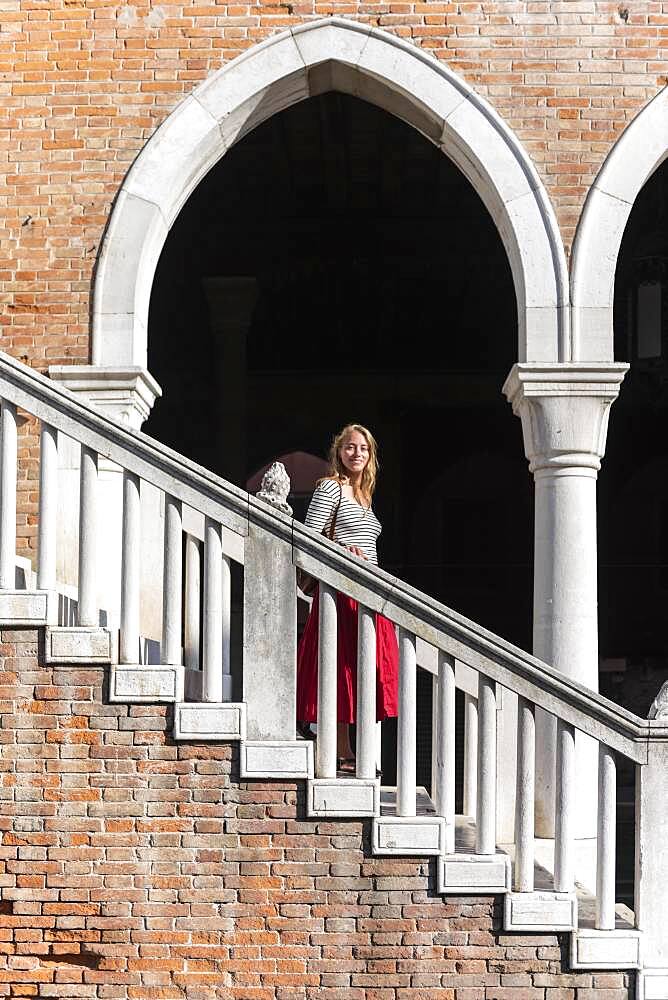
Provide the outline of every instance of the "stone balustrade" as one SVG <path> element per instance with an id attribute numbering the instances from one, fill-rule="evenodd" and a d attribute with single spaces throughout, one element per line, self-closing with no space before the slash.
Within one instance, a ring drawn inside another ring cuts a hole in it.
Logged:
<path id="1" fill-rule="evenodd" d="M 375 853 L 436 855 L 442 892 L 499 892 L 505 895 L 505 925 L 509 930 L 571 930 L 574 964 L 603 968 L 636 967 L 654 998 L 668 997 L 668 948 L 663 930 L 666 912 L 662 889 L 668 869 L 663 847 L 668 837 L 668 726 L 664 717 L 644 721 L 381 570 L 364 563 L 291 518 L 289 511 L 248 495 L 136 431 L 119 427 L 21 363 L 0 355 L 0 621 L 5 625 L 47 625 L 62 657 L 95 663 L 102 633 L 98 595 L 97 541 L 108 526 L 100 522 L 96 501 L 100 457 L 123 470 L 121 618 L 110 692 L 112 701 L 175 701 L 175 739 L 242 740 L 242 776 L 307 778 L 307 805 L 312 816 L 370 816 Z M 295 739 L 296 566 L 315 577 L 320 583 L 317 741 L 314 773 L 307 747 Z M 57 445 L 60 434 L 78 442 L 81 452 L 77 525 L 79 570 L 76 625 L 58 628 L 56 563 Z M 599 755 L 596 903 L 593 926 L 577 927 L 575 731 L 598 742 Z M 16 588 L 17 406 L 41 421 L 38 563 L 35 589 Z M 336 768 L 336 591 L 357 599 L 359 610 L 356 775 L 341 777 Z M 141 594 L 138 588 L 142 484 L 161 491 L 164 500 L 163 575 L 154 584 L 163 593 L 159 664 L 142 662 Z M 397 627 L 400 655 L 396 789 L 381 790 L 377 767 L 375 615 L 379 611 Z M 635 926 L 620 926 L 615 903 L 615 815 L 616 761 L 621 755 L 637 768 Z M 535 886 L 536 708 L 556 719 L 555 827 L 552 889 Z M 433 729 L 430 797 L 416 783 L 416 681 L 418 668 L 433 674 Z M 517 697 L 517 783 L 514 789 L 499 787 L 497 760 L 497 714 L 506 691 Z M 468 826 L 455 816 L 455 688 L 465 690 L 464 800 Z M 241 663 L 233 664 L 234 563 L 243 563 Z M 497 797 L 511 794 L 515 801 L 515 844 L 498 845 Z M 244 696 L 232 701 L 237 684 Z"/>

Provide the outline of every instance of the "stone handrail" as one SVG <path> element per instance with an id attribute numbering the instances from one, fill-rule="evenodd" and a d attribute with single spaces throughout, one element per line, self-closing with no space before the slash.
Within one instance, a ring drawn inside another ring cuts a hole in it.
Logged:
<path id="1" fill-rule="evenodd" d="M 116 424 L 57 384 L 0 351 L 0 399 L 11 402 L 93 451 L 241 536 L 258 530 L 292 547 L 292 562 L 328 585 L 349 595 L 371 610 L 381 612 L 397 625 L 545 710 L 638 763 L 646 761 L 648 740 L 668 740 L 668 726 L 661 720 L 644 720 L 560 673 L 529 654 L 460 615 L 392 575 L 356 559 L 339 546 L 141 432 Z"/>
<path id="2" fill-rule="evenodd" d="M 476 823 L 475 856 L 489 857 L 496 849 L 498 689 L 506 689 L 518 696 L 514 887 L 518 895 L 534 893 L 535 709 L 540 707 L 556 719 L 557 771 L 554 888 L 559 906 L 560 894 L 573 894 L 576 729 L 599 742 L 598 863 L 596 933 L 615 932 L 615 752 L 636 762 L 636 925 L 642 931 L 644 959 L 660 970 L 668 968 L 668 947 L 662 929 L 664 879 L 657 874 L 668 831 L 664 798 L 668 794 L 668 725 L 664 717 L 644 720 L 427 596 L 400 579 L 353 556 L 286 513 L 221 479 L 144 434 L 118 425 L 35 371 L 0 353 L 0 590 L 12 601 L 15 576 L 18 406 L 40 419 L 40 491 L 37 590 L 33 596 L 47 600 L 56 591 L 58 432 L 80 443 L 77 621 L 80 628 L 96 627 L 99 623 L 96 570 L 98 460 L 101 455 L 123 471 L 121 609 L 118 666 L 142 670 L 138 661 L 141 598 L 139 591 L 140 485 L 143 480 L 164 493 L 161 664 L 181 673 L 184 662 L 202 676 L 199 688 L 203 702 L 225 706 L 245 719 L 245 747 L 277 740 L 279 747 L 295 739 L 296 566 L 320 581 L 316 779 L 350 796 L 350 779 L 341 786 L 336 763 L 336 591 L 359 602 L 356 778 L 353 784 L 377 795 L 375 722 L 375 612 L 382 613 L 399 628 L 399 718 L 397 748 L 396 824 L 416 828 L 416 673 L 424 642 L 436 652 L 428 666 L 433 675 L 431 793 L 436 811 L 437 852 L 446 858 L 455 851 L 455 688 L 458 662 L 476 672 L 477 694 L 467 676 L 465 797 Z M 232 705 L 233 677 L 231 672 L 231 558 L 243 561 L 243 705 Z M 183 535 L 186 534 L 185 589 L 182 589 Z M 466 752 L 467 737 L 478 753 Z M 185 644 L 181 643 L 181 625 L 185 625 Z"/>

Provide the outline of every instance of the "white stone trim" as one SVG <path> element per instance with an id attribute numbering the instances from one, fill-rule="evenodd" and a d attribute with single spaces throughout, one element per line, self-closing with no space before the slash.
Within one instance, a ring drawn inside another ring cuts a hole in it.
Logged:
<path id="1" fill-rule="evenodd" d="M 629 366 L 624 363 L 570 363 L 566 364 L 515 364 L 511 370 L 502 389 L 522 423 L 525 451 L 532 472 L 544 468 L 573 468 L 599 470 L 605 448 L 610 407 L 618 395 L 620 385 Z"/>
<path id="2" fill-rule="evenodd" d="M 174 738 L 178 740 L 192 739 L 197 741 L 204 740 L 226 741 L 231 740 L 244 740 L 246 733 L 246 707 L 244 703 L 201 703 L 181 702 L 176 705 L 174 723 Z"/>
<path id="3" fill-rule="evenodd" d="M 508 892 L 504 900 L 504 930 L 509 931 L 538 932 L 572 931 L 578 928 L 578 905 L 575 893 L 563 893 L 548 891 L 535 891 L 528 893 Z"/>
<path id="4" fill-rule="evenodd" d="M 438 873 L 437 877 L 438 891 L 445 894 L 462 894 L 471 895 L 488 893 L 501 894 L 510 891 L 511 871 L 510 858 L 506 855 L 485 856 L 472 854 L 450 854 L 438 859 Z"/>
<path id="5" fill-rule="evenodd" d="M 571 935 L 571 966 L 575 969 L 605 969 L 638 968 L 640 963 L 640 931 L 631 929 L 599 930 L 591 928 L 580 928 Z"/>
<path id="6" fill-rule="evenodd" d="M 407 817 L 382 816 L 374 819 L 372 831 L 372 850 L 375 855 L 392 855 L 423 856 L 442 855 L 445 850 L 445 822 L 444 818 L 427 816 Z"/>
<path id="7" fill-rule="evenodd" d="M 182 665 L 112 664 L 110 671 L 109 698 L 110 702 L 139 703 L 168 702 L 178 702 L 183 699 L 184 674 Z"/>
<path id="8" fill-rule="evenodd" d="M 313 743 L 308 740 L 297 740 L 293 741 L 244 741 L 240 747 L 240 773 L 242 780 L 266 778 L 291 780 L 311 778 L 313 774 Z"/>
<path id="9" fill-rule="evenodd" d="M 331 779 L 316 779 L 307 781 L 307 816 L 312 817 L 355 817 L 378 816 L 380 809 L 380 779 L 333 778 Z"/>
<path id="10" fill-rule="evenodd" d="M 112 365 L 103 366 L 89 365 L 53 365 L 49 367 L 49 377 L 78 395 L 101 411 L 104 415 L 139 430 L 148 417 L 156 400 L 162 393 L 160 386 L 145 368 L 129 365 L 124 366 Z"/>
<path id="11" fill-rule="evenodd" d="M 55 591 L 2 590 L 0 594 L 0 627 L 34 627 L 54 623 L 57 619 L 58 596 Z"/>
<path id="12" fill-rule="evenodd" d="M 468 177 L 494 219 L 509 256 L 518 300 L 519 324 L 519 360 L 554 361 L 570 359 L 568 284 L 565 254 L 552 206 L 527 152 L 497 112 L 446 66 L 407 41 L 354 21 L 335 17 L 306 23 L 267 39 L 216 71 L 177 106 L 144 147 L 131 168 L 117 197 L 98 259 L 94 292 L 92 357 L 95 365 L 146 365 L 148 312 L 151 287 L 158 259 L 171 225 L 197 184 L 236 141 L 271 115 L 305 98 L 335 88 L 374 103 L 410 123 L 442 149 Z"/>
<path id="13" fill-rule="evenodd" d="M 114 645 L 111 631 L 105 628 L 65 627 L 47 627 L 45 631 L 45 663 L 50 664 L 65 664 L 94 663 L 111 664 L 114 652 Z"/>
<path id="14" fill-rule="evenodd" d="M 648 179 L 668 156 L 668 89 L 664 89 L 644 108 L 624 131 L 608 155 L 588 195 L 576 233 L 572 254 L 571 278 L 573 353 L 573 360 L 612 360 L 614 353 L 613 314 L 615 275 L 619 251 L 624 231 L 637 196 Z"/>
<path id="15" fill-rule="evenodd" d="M 637 986 L 637 1000 L 668 1000 L 668 969 L 662 969 L 646 968 L 638 973 Z"/>

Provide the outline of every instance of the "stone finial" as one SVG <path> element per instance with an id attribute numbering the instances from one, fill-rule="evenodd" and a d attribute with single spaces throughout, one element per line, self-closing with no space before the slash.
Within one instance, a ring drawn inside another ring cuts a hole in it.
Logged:
<path id="1" fill-rule="evenodd" d="M 283 463 L 275 461 L 267 470 L 262 479 L 260 489 L 256 494 L 257 498 L 266 502 L 286 513 L 292 515 L 293 511 L 291 507 L 287 502 L 287 498 L 290 491 L 290 479 Z"/>
<path id="2" fill-rule="evenodd" d="M 648 716 L 649 719 L 664 720 L 668 721 L 668 680 L 662 686 L 654 700 L 650 708 Z"/>

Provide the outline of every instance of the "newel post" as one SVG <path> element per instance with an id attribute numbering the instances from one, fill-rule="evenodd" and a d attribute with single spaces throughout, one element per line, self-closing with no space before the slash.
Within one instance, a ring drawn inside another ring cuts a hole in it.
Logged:
<path id="1" fill-rule="evenodd" d="M 522 422 L 525 451 L 535 482 L 534 608 L 533 647 L 534 654 L 568 676 L 593 689 L 598 689 L 597 546 L 596 480 L 605 448 L 609 413 L 628 365 L 609 363 L 524 363 L 513 366 L 503 390 Z M 536 836 L 550 838 L 555 835 L 555 808 L 557 747 L 555 718 L 538 709 L 536 716 Z M 594 740 L 578 735 L 574 836 L 595 842 L 598 754 Z"/>
<path id="2" fill-rule="evenodd" d="M 243 699 L 246 704 L 248 740 L 294 740 L 296 711 L 296 625 L 297 599 L 291 541 L 278 537 L 255 525 L 251 522 L 245 544 L 244 567 L 243 686 Z M 292 512 L 287 502 L 289 480 L 283 466 L 275 462 L 265 475 L 257 498 L 270 504 L 288 524 Z"/>

